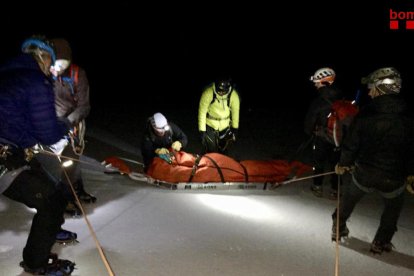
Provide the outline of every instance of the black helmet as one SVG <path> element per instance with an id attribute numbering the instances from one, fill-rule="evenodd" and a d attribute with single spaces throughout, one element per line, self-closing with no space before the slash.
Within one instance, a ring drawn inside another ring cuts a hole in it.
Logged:
<path id="1" fill-rule="evenodd" d="M 215 88 L 216 92 L 220 95 L 225 95 L 229 93 L 231 91 L 232 87 L 231 79 L 230 78 L 226 78 L 224 79 L 220 79 L 216 81 L 215 82 Z"/>
<path id="2" fill-rule="evenodd" d="M 369 88 L 376 87 L 382 94 L 386 94 L 399 93 L 401 88 L 401 82 L 402 84 L 401 76 L 397 69 L 393 67 L 383 67 L 385 68 L 380 68 L 376 70 L 370 74 L 366 77 L 362 78 L 361 82 L 368 85 Z"/>
<path id="3" fill-rule="evenodd" d="M 52 61 L 52 65 L 56 60 L 56 54 L 55 49 L 53 43 L 46 39 L 45 37 L 41 36 L 33 36 L 33 37 L 26 39 L 22 44 L 21 48 L 24 53 L 33 53 L 38 55 L 42 53 L 42 52 L 46 52 L 50 54 Z"/>

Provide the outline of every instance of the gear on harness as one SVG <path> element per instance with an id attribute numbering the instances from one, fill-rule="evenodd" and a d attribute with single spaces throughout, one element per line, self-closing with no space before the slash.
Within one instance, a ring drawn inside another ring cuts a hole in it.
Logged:
<path id="1" fill-rule="evenodd" d="M 4 145 L 0 144 L 0 158 L 5 159 L 6 159 L 8 155 L 11 155 L 11 152 L 9 150 L 9 145 Z"/>
<path id="2" fill-rule="evenodd" d="M 406 180 L 406 186 L 407 184 L 406 188 L 409 193 L 414 194 L 414 175 L 409 175 Z"/>
<path id="3" fill-rule="evenodd" d="M 84 136 L 85 138 L 86 127 L 85 120 L 82 120 L 75 126 L 70 130 L 69 135 L 70 140 L 73 150 L 76 155 L 82 155 L 85 147 L 85 143 Z"/>
<path id="4" fill-rule="evenodd" d="M 221 151 L 224 152 L 225 152 L 228 147 L 236 141 L 236 129 L 228 128 L 223 132 L 225 133 L 221 133 L 218 138 L 219 138 L 218 144 Z"/>
<path id="5" fill-rule="evenodd" d="M 170 152 L 166 154 L 158 154 L 158 158 L 159 157 L 165 161 L 170 164 L 172 164 L 174 159 L 175 158 L 173 153 L 171 152 Z"/>

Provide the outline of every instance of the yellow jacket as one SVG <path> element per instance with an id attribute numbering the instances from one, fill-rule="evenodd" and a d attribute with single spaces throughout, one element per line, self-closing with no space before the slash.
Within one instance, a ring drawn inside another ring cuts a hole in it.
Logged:
<path id="1" fill-rule="evenodd" d="M 229 126 L 238 130 L 239 123 L 240 99 L 238 93 L 234 88 L 231 93 L 221 96 L 216 93 L 214 82 L 204 90 L 200 99 L 199 105 L 198 120 L 198 127 L 199 131 L 206 131 L 206 124 L 216 130 L 221 131 L 225 129 Z M 215 97 L 214 102 L 212 102 L 214 97 L 215 92 Z M 228 100 L 230 102 L 228 105 Z"/>

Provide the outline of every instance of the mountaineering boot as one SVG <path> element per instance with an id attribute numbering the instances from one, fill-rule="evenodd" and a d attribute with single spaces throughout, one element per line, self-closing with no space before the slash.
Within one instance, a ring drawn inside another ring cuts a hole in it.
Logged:
<path id="1" fill-rule="evenodd" d="M 387 252 L 391 252 L 393 247 L 394 247 L 392 243 L 388 242 L 383 242 L 378 240 L 374 240 L 371 245 L 370 252 L 374 254 L 382 254 L 383 251 Z"/>
<path id="2" fill-rule="evenodd" d="M 35 268 L 31 268 L 26 265 L 24 261 L 20 261 L 20 265 L 24 270 L 26 272 L 35 275 L 59 276 L 66 276 L 71 275 L 71 274 L 75 268 L 75 263 L 68 260 L 60 259 L 58 259 L 58 255 L 54 253 L 50 253 L 48 263 L 45 267 Z"/>
<path id="3" fill-rule="evenodd" d="M 345 224 L 344 226 L 340 227 L 339 231 L 339 235 L 338 240 L 341 241 L 341 238 L 345 238 L 348 237 L 349 233 L 349 230 Z M 337 237 L 337 231 L 336 222 L 334 222 L 332 228 L 332 232 L 331 237 L 332 241 L 336 241 Z"/>
<path id="4" fill-rule="evenodd" d="M 313 184 L 312 185 L 310 189 L 314 195 L 318 197 L 322 197 L 323 195 L 323 187 L 321 185 L 317 185 Z"/>
<path id="5" fill-rule="evenodd" d="M 69 231 L 61 228 L 57 234 L 56 237 L 56 242 L 60 244 L 66 244 L 70 243 L 77 242 L 77 234 L 74 232 Z"/>
<path id="6" fill-rule="evenodd" d="M 329 195 L 329 199 L 333 200 L 337 200 L 338 198 L 338 194 L 337 190 L 332 190 Z"/>
<path id="7" fill-rule="evenodd" d="M 77 195 L 79 199 L 80 200 L 85 203 L 95 203 L 97 199 L 96 197 L 88 193 L 82 188 L 83 189 L 81 189 L 77 191 Z"/>
<path id="8" fill-rule="evenodd" d="M 92 203 L 96 202 L 97 198 L 94 196 L 86 192 L 84 188 L 84 184 L 82 179 L 78 179 L 74 184 L 75 190 L 79 200 L 85 203 Z"/>
<path id="9" fill-rule="evenodd" d="M 65 211 L 65 213 L 71 216 L 72 217 L 81 217 L 82 215 L 81 208 L 80 210 L 79 206 L 74 202 L 69 201 L 67 205 Z"/>

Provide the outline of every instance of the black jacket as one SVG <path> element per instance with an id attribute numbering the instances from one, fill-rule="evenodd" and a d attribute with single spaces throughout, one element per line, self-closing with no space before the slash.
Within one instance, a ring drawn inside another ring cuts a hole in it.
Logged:
<path id="1" fill-rule="evenodd" d="M 177 125 L 172 122 L 168 122 L 171 129 L 165 132 L 164 136 L 157 136 L 154 132 L 150 122 L 148 121 L 146 131 L 142 140 L 141 149 L 142 154 L 145 167 L 147 169 L 151 162 L 154 157 L 156 156 L 155 151 L 158 148 L 165 148 L 169 149 L 173 142 L 177 141 L 181 142 L 183 148 L 187 147 L 188 139 L 186 135 Z"/>
<path id="2" fill-rule="evenodd" d="M 332 85 L 330 86 L 324 86 L 318 89 L 318 97 L 313 100 L 310 105 L 307 113 L 305 119 L 304 126 L 304 130 L 306 134 L 311 135 L 315 135 L 331 143 L 333 142 L 331 138 L 325 137 L 326 133 L 326 129 L 328 124 L 327 122 L 329 113 L 331 112 L 331 107 L 333 102 L 337 100 L 342 98 L 342 93 L 336 86 Z"/>
<path id="3" fill-rule="evenodd" d="M 374 98 L 370 104 L 357 115 L 350 128 L 347 136 L 344 141 L 339 165 L 346 166 L 356 166 L 354 176 L 358 183 L 367 187 L 372 187 L 384 192 L 390 192 L 402 186 L 407 175 L 414 173 L 413 163 L 414 145 L 414 121 L 406 113 L 407 107 L 403 99 L 397 94 L 385 95 Z"/>

